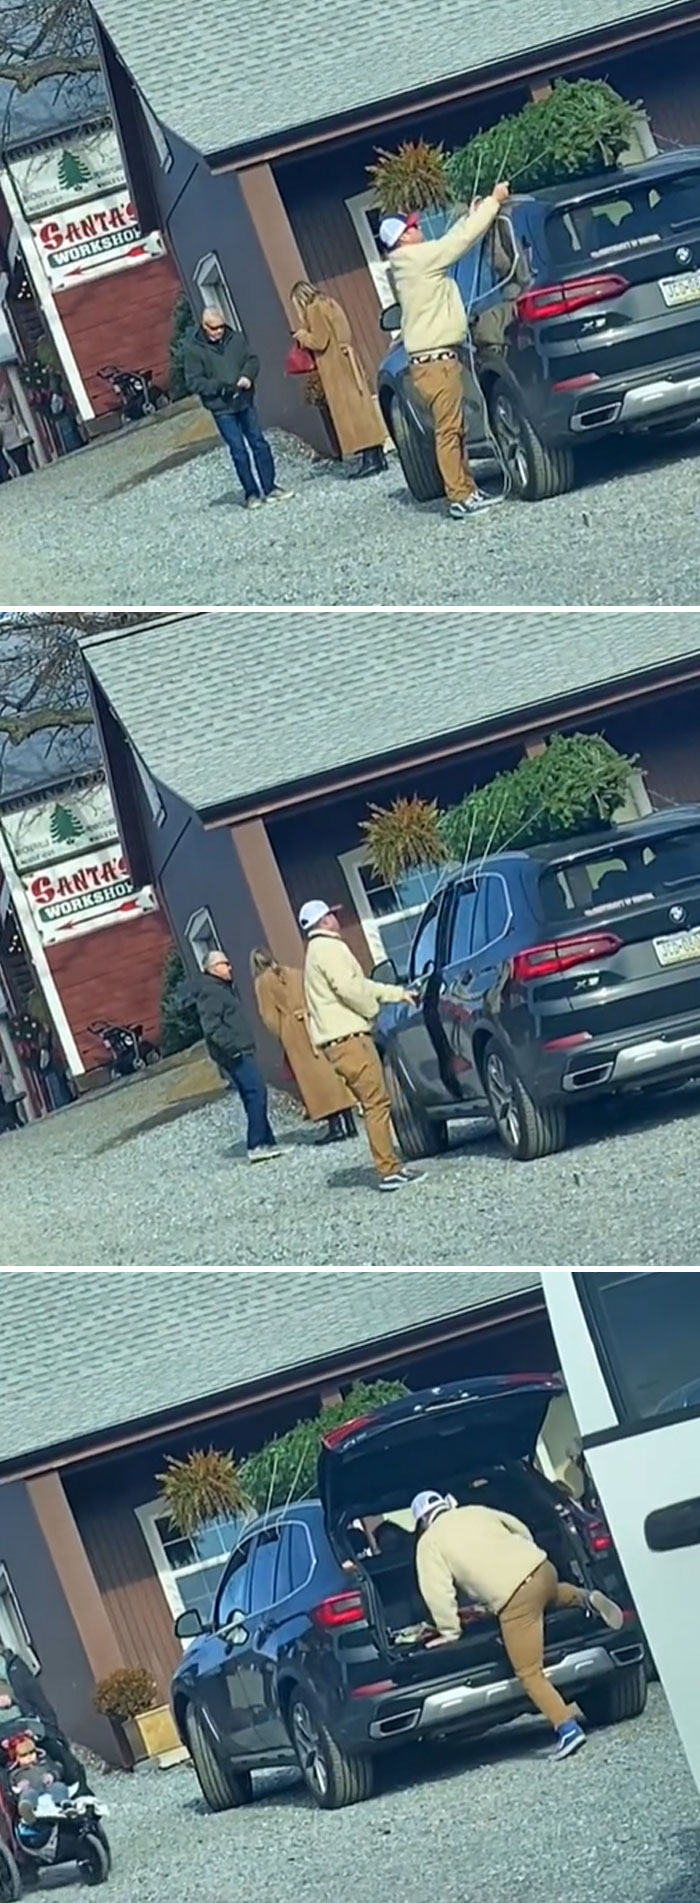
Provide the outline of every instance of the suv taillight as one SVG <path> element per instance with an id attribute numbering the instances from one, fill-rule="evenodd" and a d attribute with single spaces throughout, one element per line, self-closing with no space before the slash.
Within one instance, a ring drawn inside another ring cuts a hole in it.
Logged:
<path id="1" fill-rule="evenodd" d="M 592 1554 L 598 1556 L 610 1551 L 612 1546 L 612 1539 L 606 1523 L 600 1518 L 587 1523 L 585 1531 L 588 1545 Z"/>
<path id="2" fill-rule="evenodd" d="M 597 961 L 612 956 L 621 948 L 622 941 L 616 934 L 601 932 L 569 937 L 528 948 L 515 954 L 512 961 L 512 976 L 515 982 L 532 982 L 539 979 L 560 974 L 581 964 Z"/>
<path id="3" fill-rule="evenodd" d="M 619 297 L 629 288 L 628 281 L 618 274 L 601 274 L 588 277 L 570 279 L 560 284 L 526 291 L 516 300 L 516 312 L 521 321 L 530 325 L 549 319 L 571 315 L 591 305 Z"/>
<path id="4" fill-rule="evenodd" d="M 348 1592 L 328 1597 L 312 1608 L 311 1615 L 312 1622 L 318 1627 L 325 1630 L 331 1630 L 362 1623 L 366 1617 L 362 1595 L 358 1592 Z"/>

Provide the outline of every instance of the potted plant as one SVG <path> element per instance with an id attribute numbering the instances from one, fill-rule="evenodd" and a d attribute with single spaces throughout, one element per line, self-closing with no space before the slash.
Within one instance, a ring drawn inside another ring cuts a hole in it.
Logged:
<path id="1" fill-rule="evenodd" d="M 442 210 L 447 208 L 454 196 L 444 148 L 420 139 L 414 142 L 404 141 L 395 153 L 378 149 L 376 162 L 367 168 L 377 206 L 383 215 Z"/>
<path id="2" fill-rule="evenodd" d="M 190 1537 L 213 1520 L 246 1515 L 250 1504 L 233 1454 L 210 1448 L 191 1451 L 183 1460 L 168 1456 L 165 1471 L 157 1476 L 163 1508 L 176 1530 L 185 1537 Z"/>
<path id="3" fill-rule="evenodd" d="M 413 868 L 436 867 L 446 862 L 448 855 L 441 829 L 441 814 L 436 802 L 429 802 L 417 796 L 397 798 L 387 809 L 372 804 L 369 809 L 370 818 L 360 824 L 364 834 L 368 860 L 372 868 L 390 887 Z"/>
<path id="4" fill-rule="evenodd" d="M 149 1721 L 164 1709 L 156 1707 L 157 1691 L 156 1681 L 148 1670 L 142 1667 L 126 1667 L 114 1671 L 97 1685 L 94 1696 L 94 1708 L 109 1720 L 115 1732 L 122 1756 L 133 1764 L 158 1753 L 152 1751 L 149 1742 Z"/>

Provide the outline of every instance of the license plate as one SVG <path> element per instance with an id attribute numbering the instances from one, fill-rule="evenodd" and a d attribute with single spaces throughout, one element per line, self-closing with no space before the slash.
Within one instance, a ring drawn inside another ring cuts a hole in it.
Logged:
<path id="1" fill-rule="evenodd" d="M 700 958 L 700 927 L 696 929 L 654 939 L 653 945 L 659 964 L 664 967 L 680 965 Z"/>
<path id="2" fill-rule="evenodd" d="M 686 305 L 700 301 L 700 269 L 690 272 L 681 274 L 671 278 L 660 280 L 659 287 L 666 305 L 670 308 Z"/>

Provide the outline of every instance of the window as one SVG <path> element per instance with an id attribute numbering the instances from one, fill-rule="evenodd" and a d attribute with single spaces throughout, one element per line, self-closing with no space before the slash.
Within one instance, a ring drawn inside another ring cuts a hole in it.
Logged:
<path id="1" fill-rule="evenodd" d="M 40 1661 L 36 1653 L 7 1569 L 4 1563 L 0 1563 L 0 1642 L 18 1654 L 36 1676 L 40 1670 Z"/>
<path id="2" fill-rule="evenodd" d="M 450 942 L 446 962 L 451 965 L 465 963 L 469 958 L 472 948 L 472 937 L 477 895 L 474 881 L 458 884 L 453 897 L 453 906 L 450 929 Z"/>
<path id="3" fill-rule="evenodd" d="M 223 950 L 212 915 L 207 907 L 202 907 L 190 916 L 185 929 L 185 935 L 190 945 L 199 969 L 203 971 L 205 958 L 209 952 Z"/>
<path id="4" fill-rule="evenodd" d="M 386 885 L 379 875 L 373 872 L 364 859 L 364 849 L 360 847 L 339 857 L 339 863 L 346 879 L 374 964 L 391 958 L 400 976 L 406 976 L 415 932 L 421 916 L 441 877 L 440 870 L 413 870 L 392 885 Z"/>
<path id="5" fill-rule="evenodd" d="M 553 262 L 565 264 L 580 258 L 602 260 L 623 257 L 625 253 L 662 240 L 681 242 L 683 233 L 697 223 L 699 194 L 697 173 L 680 171 L 671 175 L 660 176 L 654 184 L 643 181 L 632 183 L 628 174 L 617 190 L 611 189 L 609 197 L 559 207 L 547 219 L 547 238 Z"/>
<path id="6" fill-rule="evenodd" d="M 216 1607 L 215 1624 L 219 1629 L 230 1621 L 236 1612 L 247 1614 L 251 1608 L 253 1574 L 255 1559 L 256 1537 L 243 1544 L 233 1556 Z"/>
<path id="7" fill-rule="evenodd" d="M 200 297 L 202 309 L 209 307 L 217 309 L 231 329 L 240 331 L 242 326 L 217 254 L 212 251 L 198 261 L 193 274 L 194 283 Z"/>
<path id="8" fill-rule="evenodd" d="M 260 1614 L 273 1605 L 275 1597 L 275 1577 L 280 1541 L 280 1528 L 276 1526 L 265 1529 L 260 1533 L 255 1542 L 255 1550 L 252 1567 L 252 1581 L 249 1610 L 253 1614 Z"/>
<path id="9" fill-rule="evenodd" d="M 511 916 L 511 908 L 505 883 L 501 875 L 491 875 L 483 880 L 486 896 L 485 925 L 487 934 L 486 943 L 491 944 L 503 937 L 508 929 Z"/>
<path id="10" fill-rule="evenodd" d="M 146 98 L 138 87 L 134 87 L 142 114 L 151 137 L 161 169 L 166 172 L 171 169 L 173 162 L 173 157 L 162 126 L 160 122 L 153 112 Z"/>
<path id="11" fill-rule="evenodd" d="M 229 1557 L 240 1535 L 242 1524 L 242 1516 L 222 1516 L 191 1536 L 182 1536 L 173 1527 L 161 1504 L 158 1500 L 136 1510 L 136 1516 L 152 1557 L 163 1592 L 174 1618 L 183 1610 L 196 1607 L 205 1622 L 210 1619 L 216 1593 Z"/>
<path id="12" fill-rule="evenodd" d="M 132 747 L 131 752 L 134 765 L 144 793 L 152 820 L 157 827 L 162 827 L 166 820 L 166 809 L 157 784 L 136 749 Z"/>
<path id="13" fill-rule="evenodd" d="M 636 1271 L 616 1272 L 577 1273 L 575 1281 L 621 1421 L 638 1420 L 700 1405 L 700 1276 L 694 1273 Z"/>
<path id="14" fill-rule="evenodd" d="M 668 902 L 700 883 L 700 827 L 691 826 L 663 832 L 653 844 L 642 840 L 625 840 L 622 828 L 607 847 L 568 864 L 550 863 L 540 878 L 540 892 L 546 919 L 557 920 L 570 912 L 592 916 L 599 912 L 608 912 L 613 905 L 622 908 L 659 900 Z"/>
<path id="15" fill-rule="evenodd" d="M 306 1526 L 300 1522 L 287 1522 L 281 1527 L 274 1587 L 274 1602 L 278 1603 L 300 1590 L 308 1583 L 315 1566 L 313 1551 Z"/>
<path id="16" fill-rule="evenodd" d="M 374 202 L 374 193 L 370 190 L 358 194 L 344 201 L 364 256 L 382 309 L 389 309 L 396 301 L 387 263 L 379 248 L 378 235 L 382 214 Z"/>
<path id="17" fill-rule="evenodd" d="M 413 943 L 408 968 L 411 980 L 417 980 L 424 976 L 428 969 L 435 966 L 438 924 L 442 896 L 438 895 L 431 900 Z"/>

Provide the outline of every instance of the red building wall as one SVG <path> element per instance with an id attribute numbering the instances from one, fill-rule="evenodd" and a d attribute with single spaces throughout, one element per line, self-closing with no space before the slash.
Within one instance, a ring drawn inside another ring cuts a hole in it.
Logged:
<path id="1" fill-rule="evenodd" d="M 102 1020 L 122 1024 L 141 1022 L 147 1035 L 158 1038 L 163 965 L 173 942 L 163 912 L 145 914 L 46 948 L 47 959 L 80 1053 L 88 1069 L 97 1068 L 104 1060 L 104 1052 L 87 1030 L 90 1021 Z"/>
<path id="2" fill-rule="evenodd" d="M 99 368 L 110 362 L 129 369 L 151 368 L 156 381 L 167 386 L 169 379 L 169 345 L 173 308 L 181 287 L 178 274 L 169 254 L 76 286 L 57 294 L 56 304 L 96 413 L 100 415 L 119 407 L 113 392 L 97 375 Z"/>

